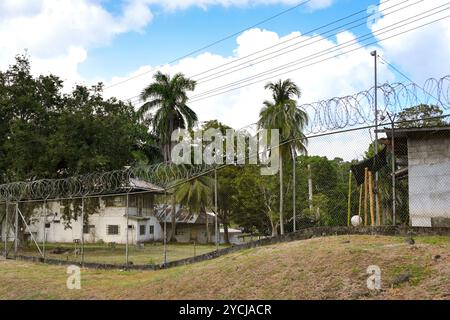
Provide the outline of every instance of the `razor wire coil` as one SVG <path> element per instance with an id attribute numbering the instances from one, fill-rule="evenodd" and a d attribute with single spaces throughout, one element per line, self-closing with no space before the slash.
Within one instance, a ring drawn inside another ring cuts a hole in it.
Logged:
<path id="1" fill-rule="evenodd" d="M 46 179 L 8 183 L 0 186 L 0 202 L 9 202 L 29 200 L 65 199 L 106 195 L 126 192 L 139 186 L 134 185 L 132 181 L 142 181 L 153 184 L 155 188 L 163 191 L 176 182 L 203 175 L 211 170 L 214 166 L 205 164 L 193 165 L 179 165 L 163 163 L 153 165 L 142 166 L 107 172 L 97 172 L 60 179 Z M 365 124 L 373 124 L 375 120 L 374 110 L 375 88 L 373 87 L 368 90 L 362 91 L 353 95 L 343 96 L 301 105 L 299 107 L 307 112 L 310 120 L 305 129 L 305 134 L 317 134 Z M 450 109 L 450 74 L 439 79 L 429 78 L 422 87 L 414 83 L 405 84 L 401 83 L 386 83 L 377 87 L 380 104 L 379 109 L 382 115 L 388 112 L 395 114 L 408 107 L 423 104 L 433 104 L 444 110 Z M 257 130 L 253 124 L 240 130 L 240 132 L 256 134 Z"/>

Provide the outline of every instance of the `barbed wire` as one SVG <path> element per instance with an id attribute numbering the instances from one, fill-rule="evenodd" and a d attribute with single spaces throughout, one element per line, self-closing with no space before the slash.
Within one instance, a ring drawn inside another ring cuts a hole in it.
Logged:
<path id="1" fill-rule="evenodd" d="M 141 166 L 107 172 L 98 172 L 61 179 L 47 179 L 32 181 L 16 182 L 0 185 L 0 202 L 11 202 L 29 200 L 52 200 L 71 199 L 85 197 L 120 194 L 134 190 L 143 190 L 138 192 L 165 192 L 176 184 L 187 180 L 207 174 L 220 166 L 204 164 L 194 165 L 181 165 L 160 163 L 147 166 Z M 305 130 L 305 135 L 318 134 L 365 124 L 374 124 L 374 107 L 375 87 L 368 90 L 351 95 L 324 100 L 299 106 L 309 114 L 310 121 Z M 378 93 L 381 103 L 379 107 L 381 115 L 387 112 L 396 113 L 409 107 L 421 104 L 434 104 L 445 110 L 450 109 L 450 75 L 437 79 L 428 79 L 423 87 L 413 83 L 408 84 L 396 83 L 378 86 Z M 259 132 L 255 124 L 239 129 L 238 133 L 254 136 Z"/>
<path id="2" fill-rule="evenodd" d="M 309 116 L 310 121 L 305 130 L 305 134 L 313 134 L 341 129 L 358 125 L 370 124 L 375 122 L 375 112 L 374 108 L 375 92 L 375 86 L 368 90 L 362 91 L 352 95 L 337 97 L 312 103 L 302 105 L 299 107 L 306 111 Z M 378 86 L 377 90 L 379 103 L 378 109 L 380 118 L 388 113 L 396 114 L 409 107 L 421 104 L 432 104 L 437 106 L 445 111 L 450 108 L 450 74 L 439 79 L 431 78 L 427 79 L 424 85 L 420 86 L 414 83 L 405 84 L 403 83 L 386 83 Z"/>
<path id="3" fill-rule="evenodd" d="M 40 200 L 71 199 L 95 196 L 104 196 L 131 192 L 131 190 L 141 190 L 142 193 L 149 192 L 164 193 L 165 189 L 172 183 L 180 179 L 187 178 L 192 176 L 199 175 L 211 166 L 206 164 L 198 165 L 178 165 L 172 164 L 160 163 L 153 165 L 136 167 L 106 172 L 96 172 L 84 175 L 80 175 L 62 179 L 45 179 L 27 182 L 17 182 L 0 185 L 0 202 L 12 202 L 26 200 Z"/>

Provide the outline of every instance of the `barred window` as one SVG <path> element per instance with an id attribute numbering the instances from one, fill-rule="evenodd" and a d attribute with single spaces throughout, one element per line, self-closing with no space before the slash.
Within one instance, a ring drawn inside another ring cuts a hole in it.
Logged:
<path id="1" fill-rule="evenodd" d="M 155 226 L 151 225 L 149 227 L 149 234 L 152 235 L 154 234 L 154 227 Z"/>
<path id="2" fill-rule="evenodd" d="M 129 195 L 128 198 L 128 202 L 129 200 L 128 206 L 134 208 L 138 207 L 138 195 Z"/>
<path id="3" fill-rule="evenodd" d="M 126 198 L 123 196 L 117 196 L 115 197 L 106 197 L 105 199 L 105 203 L 106 207 L 125 207 L 126 203 Z"/>
<path id="4" fill-rule="evenodd" d="M 141 236 L 146 234 L 146 226 L 144 225 L 140 225 L 140 234 Z"/>
<path id="5" fill-rule="evenodd" d="M 119 226 L 117 225 L 107 225 L 107 235 L 119 235 Z"/>
<path id="6" fill-rule="evenodd" d="M 143 208 L 150 209 L 152 209 L 154 204 L 154 195 L 150 194 L 147 194 L 143 195 Z"/>
<path id="7" fill-rule="evenodd" d="M 85 225 L 87 224 L 83 225 L 83 233 L 85 234 L 89 234 L 94 228 L 95 230 L 95 225 Z"/>

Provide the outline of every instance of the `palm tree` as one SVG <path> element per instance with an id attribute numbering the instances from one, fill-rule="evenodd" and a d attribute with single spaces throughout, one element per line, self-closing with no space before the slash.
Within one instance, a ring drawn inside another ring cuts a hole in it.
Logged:
<path id="1" fill-rule="evenodd" d="M 305 111 L 301 110 L 298 106 L 294 97 L 300 98 L 301 92 L 297 85 L 289 79 L 283 81 L 281 80 L 275 83 L 269 82 L 264 88 L 271 90 L 273 101 L 264 101 L 264 106 L 260 113 L 260 117 L 258 124 L 258 129 L 279 129 L 280 143 L 279 149 L 280 159 L 280 168 L 279 172 L 280 186 L 280 228 L 281 234 L 284 234 L 283 203 L 283 161 L 291 158 L 295 159 L 297 153 L 306 153 L 306 146 L 307 142 L 303 133 L 304 128 L 308 122 L 308 117 Z"/>
<path id="2" fill-rule="evenodd" d="M 191 211 L 198 212 L 204 215 L 206 220 L 207 242 L 211 242 L 211 236 L 209 228 L 208 213 L 207 215 L 206 208 L 210 202 L 211 194 L 212 178 L 205 176 L 201 176 L 197 178 L 185 182 L 180 185 L 175 192 L 175 196 L 174 197 L 177 202 L 186 205 Z"/>
<path id="3" fill-rule="evenodd" d="M 181 73 L 177 73 L 171 79 L 170 75 L 164 74 L 158 71 L 153 77 L 154 81 L 143 90 L 140 97 L 145 102 L 140 108 L 139 113 L 141 117 L 148 120 L 154 133 L 159 137 L 162 148 L 163 157 L 165 162 L 170 163 L 171 159 L 172 144 L 171 137 L 173 130 L 191 128 L 198 119 L 197 115 L 192 109 L 187 106 L 188 97 L 187 96 L 187 91 L 193 91 L 196 86 L 196 81 L 187 78 Z"/>

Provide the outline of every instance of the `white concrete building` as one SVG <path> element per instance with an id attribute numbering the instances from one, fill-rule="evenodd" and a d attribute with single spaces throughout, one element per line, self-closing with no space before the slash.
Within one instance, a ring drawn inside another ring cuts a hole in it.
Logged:
<path id="1" fill-rule="evenodd" d="M 232 228 L 228 228 L 228 237 L 230 244 L 239 244 L 243 243 L 243 239 L 242 234 L 243 234 L 241 230 Z M 224 239 L 225 233 L 223 228 L 221 228 L 220 231 L 220 243 L 223 244 L 225 243 L 225 237 Z"/>
<path id="2" fill-rule="evenodd" d="M 409 191 L 409 209 L 410 225 L 420 227 L 450 227 L 450 126 L 441 126 L 443 127 L 419 128 L 399 128 L 394 130 L 395 144 L 395 151 L 397 163 L 404 166 L 395 173 L 398 178 L 407 178 Z M 389 142 L 392 138 L 392 131 L 388 129 L 383 130 L 387 135 Z"/>
<path id="3" fill-rule="evenodd" d="M 211 212 L 206 212 L 206 214 L 201 214 L 193 213 L 186 209 L 177 207 L 176 224 L 176 232 L 175 237 L 177 242 L 184 243 L 190 242 L 207 243 L 207 232 L 206 225 L 208 225 L 210 235 L 210 242 L 215 242 L 215 215 Z M 172 210 L 170 206 L 166 206 L 165 210 L 157 210 L 157 217 L 159 221 L 166 222 L 168 232 L 170 232 L 172 223 Z M 243 233 L 239 230 L 230 228 L 228 230 L 230 244 L 238 244 L 243 242 L 242 237 L 238 237 Z M 224 238 L 224 229 L 220 227 L 220 218 L 218 220 L 219 227 L 220 229 L 219 240 L 221 244 L 225 243 Z M 208 220 L 208 224 L 206 222 L 206 216 Z"/>
<path id="4" fill-rule="evenodd" d="M 46 209 L 42 205 L 34 209 L 34 214 L 28 223 L 32 234 L 35 240 L 41 243 L 45 238 L 47 243 L 71 243 L 83 240 L 87 243 L 94 243 L 98 242 L 124 244 L 128 241 L 129 244 L 135 244 L 154 241 L 163 241 L 164 231 L 164 221 L 166 221 L 167 234 L 170 234 L 172 218 L 171 213 L 171 205 L 161 204 L 157 197 L 163 193 L 163 189 L 148 183 L 140 181 L 130 181 L 132 188 L 131 192 L 144 192 L 139 194 L 129 194 L 127 210 L 127 194 L 110 196 L 104 195 L 98 198 L 97 209 L 95 213 L 87 215 L 87 221 L 83 224 L 80 216 L 66 222 L 64 211 L 70 210 L 64 206 L 64 202 L 57 201 L 47 202 Z M 192 213 L 178 205 L 176 205 L 176 241 L 182 243 L 194 242 L 201 243 L 207 243 L 206 219 L 204 214 Z M 215 215 L 209 211 L 207 215 L 211 242 L 215 242 Z M 14 217 L 15 205 L 10 205 L 9 214 L 9 238 L 11 242 L 14 238 Z M 6 228 L 6 216 L 3 211 L 0 215 L 0 226 L 2 242 L 7 233 Z M 31 240 L 30 230 L 25 230 L 25 235 Z M 239 239 L 233 238 L 233 243 L 239 243 Z M 237 232 L 231 231 L 233 237 Z M 70 209 L 73 212 L 73 202 Z"/>

